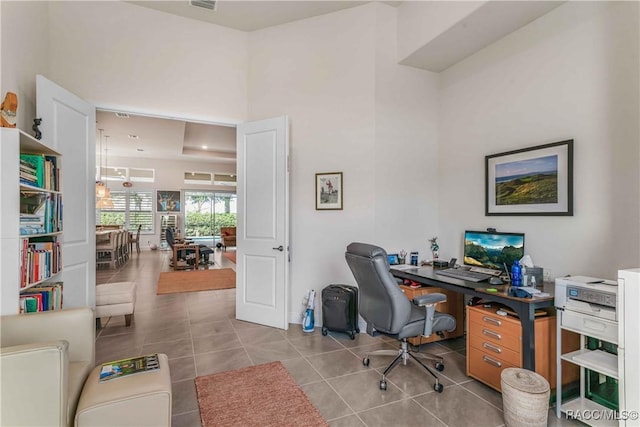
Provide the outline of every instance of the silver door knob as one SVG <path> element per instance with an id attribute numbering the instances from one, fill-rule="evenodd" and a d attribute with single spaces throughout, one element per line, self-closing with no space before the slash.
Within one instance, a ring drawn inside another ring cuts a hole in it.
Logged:
<path id="1" fill-rule="evenodd" d="M 282 252 L 284 249 L 285 248 L 281 245 L 277 247 L 273 247 L 272 249 L 274 250 L 277 250 Z"/>

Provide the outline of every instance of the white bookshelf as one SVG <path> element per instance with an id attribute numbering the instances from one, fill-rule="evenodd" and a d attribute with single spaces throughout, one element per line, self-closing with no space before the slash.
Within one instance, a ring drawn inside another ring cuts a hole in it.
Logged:
<path id="1" fill-rule="evenodd" d="M 44 279 L 33 282 L 21 289 L 21 256 L 22 240 L 37 237 L 52 236 L 62 244 L 63 233 L 57 230 L 50 233 L 46 233 L 27 235 L 20 235 L 20 200 L 22 192 L 41 192 L 61 195 L 61 191 L 49 190 L 20 183 L 19 163 L 21 153 L 39 154 L 49 155 L 58 157 L 58 168 L 62 167 L 59 153 L 19 129 L 11 128 L 1 128 L 0 139 L 0 276 L 0 315 L 14 314 L 19 313 L 19 306 L 20 292 L 42 283 L 52 281 L 61 281 L 61 271 Z"/>

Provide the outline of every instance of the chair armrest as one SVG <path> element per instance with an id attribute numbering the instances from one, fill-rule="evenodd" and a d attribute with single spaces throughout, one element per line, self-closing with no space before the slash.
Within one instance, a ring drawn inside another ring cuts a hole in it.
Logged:
<path id="1" fill-rule="evenodd" d="M 1 395 L 0 425 L 30 425 L 47 426 L 51 425 L 60 426 L 67 425 L 68 403 L 67 385 L 68 381 L 68 341 L 50 341 L 0 348 Z"/>
<path id="2" fill-rule="evenodd" d="M 418 296 L 413 299 L 413 303 L 417 305 L 426 307 L 425 318 L 425 323 L 423 333 L 424 336 L 430 336 L 433 331 L 433 325 L 435 313 L 435 305 L 441 302 L 445 302 L 447 299 L 446 295 L 439 293 L 432 293 Z"/>
<path id="3" fill-rule="evenodd" d="M 447 298 L 445 294 L 439 293 L 429 293 L 431 294 L 426 294 L 413 298 L 413 303 L 419 306 L 425 306 L 434 305 L 441 302 L 446 302 Z"/>
<path id="4" fill-rule="evenodd" d="M 68 341 L 68 356 L 70 361 L 87 361 L 92 367 L 95 362 L 95 317 L 93 309 L 89 307 L 76 308 L 15 315 L 1 316 L 0 325 L 2 333 L 0 344 L 2 348 L 16 345 L 63 340 Z"/>

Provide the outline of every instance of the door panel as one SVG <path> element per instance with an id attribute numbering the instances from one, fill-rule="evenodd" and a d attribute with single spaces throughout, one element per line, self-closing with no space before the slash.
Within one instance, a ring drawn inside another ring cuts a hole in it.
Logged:
<path id="1" fill-rule="evenodd" d="M 237 260 L 236 315 L 238 319 L 284 329 L 288 328 L 289 231 L 288 148 L 288 120 L 286 116 L 262 121 L 240 124 L 237 130 L 238 172 L 237 191 L 238 208 L 237 223 Z"/>
<path id="2" fill-rule="evenodd" d="M 64 283 L 63 295 L 65 308 L 85 306 L 95 307 L 95 144 L 96 140 L 95 125 L 95 107 L 42 76 L 38 75 L 36 79 L 37 103 L 37 116 L 43 119 L 41 127 L 43 141 L 62 154 L 61 165 L 61 187 L 64 208 L 63 223 L 63 270 L 61 279 Z"/>

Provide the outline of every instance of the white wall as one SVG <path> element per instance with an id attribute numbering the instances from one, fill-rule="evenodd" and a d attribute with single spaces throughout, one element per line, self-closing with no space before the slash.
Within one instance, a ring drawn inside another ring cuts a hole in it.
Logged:
<path id="1" fill-rule="evenodd" d="M 291 311 L 300 309 L 304 292 L 309 289 L 319 290 L 331 283 L 355 283 L 344 259 L 345 248 L 351 241 L 364 241 L 395 249 L 419 249 L 426 248 L 426 229 L 435 230 L 435 186 L 430 187 L 435 177 L 435 151 L 429 158 L 428 153 L 435 150 L 436 138 L 435 111 L 437 95 L 437 78 L 431 73 L 396 65 L 395 38 L 395 10 L 387 5 L 370 4 L 343 11 L 259 31 L 250 35 L 249 107 L 251 120 L 288 114 L 291 120 L 291 210 L 292 275 Z M 340 211 L 316 211 L 314 198 L 315 172 L 344 172 L 344 209 Z"/>
<path id="2" fill-rule="evenodd" d="M 552 278 L 574 273 L 615 279 L 617 270 L 637 266 L 640 261 L 639 186 L 638 84 L 639 66 L 638 2 L 569 2 L 442 73 L 440 100 L 439 201 L 441 253 L 446 256 L 462 256 L 462 237 L 464 229 L 482 229 L 494 227 L 501 231 L 526 232 L 526 250 L 537 264 L 550 271 Z M 484 155 L 574 138 L 574 217 L 484 217 Z"/>
<path id="3" fill-rule="evenodd" d="M 375 192 L 374 227 L 370 242 L 377 242 L 391 252 L 397 252 L 404 248 L 407 252 L 418 251 L 421 259 L 430 259 L 428 239 L 437 234 L 438 228 L 437 214 L 439 181 L 437 163 L 438 141 L 438 74 L 431 72 L 397 64 L 396 36 L 399 23 L 396 18 L 397 9 L 384 5 L 376 5 L 375 60 L 375 116 L 374 177 Z"/>
<path id="4" fill-rule="evenodd" d="M 1 22 L 0 29 L 0 50 L 2 54 L 0 62 L 0 103 L 4 98 L 6 92 L 10 91 L 16 93 L 18 97 L 17 127 L 31 133 L 32 121 L 36 117 L 35 96 L 35 75 L 40 74 L 46 75 L 48 71 L 49 54 L 46 41 L 48 37 L 48 15 L 46 2 L 13 2 L 1 1 L 0 6 L 0 16 Z"/>
<path id="5" fill-rule="evenodd" d="M 120 1 L 62 1 L 50 3 L 50 29 L 48 44 L 51 66 L 50 79 L 96 105 L 105 108 L 222 123 L 237 123 L 246 119 L 247 109 L 246 81 L 247 77 L 247 33 L 176 16 Z"/>

